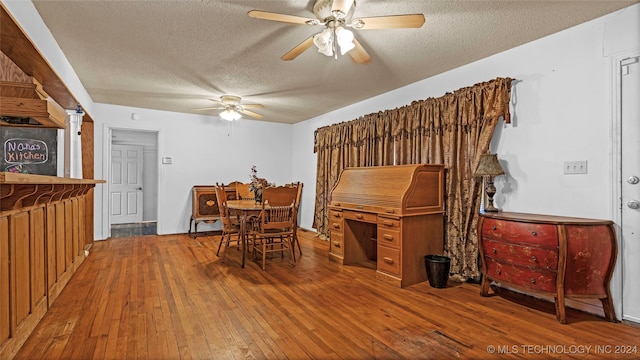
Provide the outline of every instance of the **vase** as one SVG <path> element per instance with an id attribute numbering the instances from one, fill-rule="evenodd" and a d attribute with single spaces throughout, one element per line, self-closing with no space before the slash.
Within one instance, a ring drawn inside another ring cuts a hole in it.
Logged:
<path id="1" fill-rule="evenodd" d="M 264 190 L 260 187 L 258 188 L 256 188 L 254 192 L 255 196 L 255 199 L 256 203 L 261 203 L 262 201 L 262 190 Z"/>

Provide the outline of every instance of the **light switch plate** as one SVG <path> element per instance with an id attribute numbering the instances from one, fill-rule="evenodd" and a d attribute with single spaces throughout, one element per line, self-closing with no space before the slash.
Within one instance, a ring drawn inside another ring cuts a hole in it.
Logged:
<path id="1" fill-rule="evenodd" d="M 162 160 L 162 164 L 172 164 L 172 158 L 170 157 L 163 157 Z"/>
<path id="2" fill-rule="evenodd" d="M 563 169 L 564 169 L 563 173 L 566 174 L 587 174 L 587 162 L 586 160 L 584 161 L 565 161 L 564 164 Z"/>

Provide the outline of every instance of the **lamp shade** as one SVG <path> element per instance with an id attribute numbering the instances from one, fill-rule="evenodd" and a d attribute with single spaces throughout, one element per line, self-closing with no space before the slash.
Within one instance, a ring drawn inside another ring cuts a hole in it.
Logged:
<path id="1" fill-rule="evenodd" d="M 502 175 L 505 173 L 498 160 L 496 154 L 487 154 L 482 154 L 480 160 L 476 169 L 473 176 L 481 176 L 488 175 L 493 176 Z"/>

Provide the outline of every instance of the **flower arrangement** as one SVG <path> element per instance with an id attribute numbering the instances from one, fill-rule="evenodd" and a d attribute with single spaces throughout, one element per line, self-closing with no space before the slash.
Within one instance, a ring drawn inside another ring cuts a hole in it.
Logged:
<path id="1" fill-rule="evenodd" d="M 260 189 L 268 185 L 268 184 L 267 180 L 263 178 L 259 178 L 257 175 L 257 168 L 254 164 L 251 168 L 251 172 L 250 177 L 251 180 L 250 185 L 250 190 L 254 192 L 256 192 L 256 190 Z"/>

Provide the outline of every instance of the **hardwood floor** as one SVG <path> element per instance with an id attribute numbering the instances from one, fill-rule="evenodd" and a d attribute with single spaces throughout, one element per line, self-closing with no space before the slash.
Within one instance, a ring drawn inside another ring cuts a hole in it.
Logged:
<path id="1" fill-rule="evenodd" d="M 557 323 L 553 304 L 505 291 L 498 296 L 479 297 L 479 285 L 450 283 L 447 289 L 433 289 L 426 281 L 401 290 L 376 280 L 374 270 L 365 266 L 343 266 L 328 261 L 328 243 L 320 240 L 310 232 L 300 231 L 303 255 L 295 267 L 280 259 L 272 259 L 263 272 L 257 262 L 248 261 L 245 269 L 240 268 L 240 252 L 231 247 L 224 263 L 215 255 L 219 236 L 202 236 L 194 239 L 185 235 L 131 237 L 95 242 L 90 254 L 17 355 L 15 359 L 117 359 L 132 358 L 155 359 L 377 359 L 406 358 L 410 359 L 563 358 L 640 358 L 640 327 L 622 323 L 610 323 L 601 318 L 570 309 L 566 312 L 569 325 Z M 614 354 L 616 350 L 628 350 L 626 354 Z"/>

